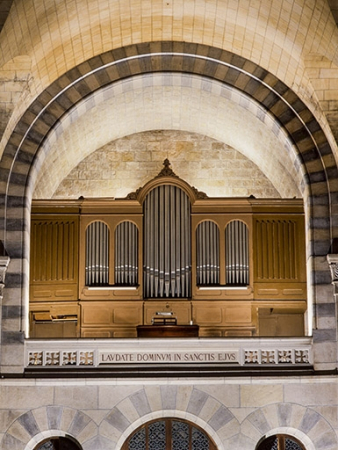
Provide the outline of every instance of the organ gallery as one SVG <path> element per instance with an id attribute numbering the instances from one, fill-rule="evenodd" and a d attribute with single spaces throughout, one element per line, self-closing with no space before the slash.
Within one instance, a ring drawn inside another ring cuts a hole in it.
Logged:
<path id="1" fill-rule="evenodd" d="M 165 337 L 168 332 L 178 337 L 303 336 L 306 305 L 305 240 L 303 202 L 297 199 L 211 198 L 185 182 L 171 169 L 169 161 L 165 159 L 164 167 L 156 177 L 123 199 L 103 198 L 80 198 L 76 200 L 35 200 L 32 205 L 31 224 L 30 312 L 30 336 L 37 338 L 81 337 L 86 338 Z"/>

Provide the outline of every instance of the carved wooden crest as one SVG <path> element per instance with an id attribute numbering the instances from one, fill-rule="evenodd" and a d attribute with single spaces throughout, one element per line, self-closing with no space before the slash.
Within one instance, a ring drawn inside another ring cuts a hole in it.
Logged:
<path id="1" fill-rule="evenodd" d="M 164 168 L 150 181 L 143 186 L 144 187 L 140 187 L 135 191 L 130 193 L 124 198 L 127 200 L 139 200 L 139 195 L 143 189 L 153 184 L 154 180 L 158 180 L 164 178 L 172 178 L 178 181 L 179 184 L 186 185 L 191 190 L 193 194 L 196 199 L 204 199 L 208 198 L 207 194 L 198 190 L 198 189 L 189 185 L 177 175 L 175 173 L 170 166 L 172 165 L 167 157 L 163 163 Z"/>

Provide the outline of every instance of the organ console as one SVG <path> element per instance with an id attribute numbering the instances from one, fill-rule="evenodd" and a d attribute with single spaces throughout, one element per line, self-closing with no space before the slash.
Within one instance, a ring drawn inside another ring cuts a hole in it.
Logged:
<path id="1" fill-rule="evenodd" d="M 152 326 L 154 316 L 175 317 L 177 326 L 185 327 L 193 322 L 200 336 L 300 336 L 304 334 L 304 316 L 306 306 L 305 237 L 303 203 L 297 199 L 212 198 L 192 187 L 172 171 L 169 161 L 165 160 L 164 169 L 144 186 L 123 199 L 110 198 L 67 200 L 36 200 L 32 203 L 31 226 L 30 283 L 30 332 L 32 337 L 54 338 L 71 337 L 137 337 L 138 326 Z"/>

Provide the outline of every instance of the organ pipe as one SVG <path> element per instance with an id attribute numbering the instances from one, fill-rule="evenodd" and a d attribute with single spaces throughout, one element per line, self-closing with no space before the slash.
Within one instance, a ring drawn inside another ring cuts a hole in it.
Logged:
<path id="1" fill-rule="evenodd" d="M 219 284 L 220 261 L 219 244 L 219 228 L 213 221 L 204 221 L 198 225 L 196 233 L 197 263 L 196 271 L 197 277 L 197 285 L 214 285 Z"/>
<path id="2" fill-rule="evenodd" d="M 86 254 L 85 277 L 87 286 L 94 286 L 107 285 L 109 281 L 108 279 L 109 263 L 109 230 L 106 224 L 100 221 L 96 221 L 91 223 L 86 230 Z"/>
<path id="3" fill-rule="evenodd" d="M 234 220 L 227 225 L 226 230 L 226 283 L 232 285 L 249 285 L 249 257 L 248 234 L 248 230 L 246 224 L 238 220 Z"/>
<path id="4" fill-rule="evenodd" d="M 144 285 L 145 297 L 151 298 L 158 297 L 189 297 L 191 293 L 191 262 L 190 211 L 190 200 L 183 190 L 171 185 L 162 185 L 153 189 L 147 196 L 144 203 Z"/>
<path id="5" fill-rule="evenodd" d="M 133 286 L 137 285 L 138 279 L 138 266 L 137 262 L 138 250 L 138 230 L 135 224 L 129 221 L 124 221 L 118 225 L 115 231 L 115 284 Z"/>

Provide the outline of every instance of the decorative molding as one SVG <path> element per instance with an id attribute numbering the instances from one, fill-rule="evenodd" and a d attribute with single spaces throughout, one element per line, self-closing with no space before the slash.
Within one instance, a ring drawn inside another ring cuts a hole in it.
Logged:
<path id="1" fill-rule="evenodd" d="M 171 164 L 167 157 L 163 163 L 164 168 L 163 168 L 155 178 L 168 177 L 170 177 L 179 178 L 170 167 Z"/>
<path id="2" fill-rule="evenodd" d="M 0 256 L 0 295 L 1 299 L 3 296 L 3 290 L 5 286 L 5 277 L 10 260 L 9 256 Z"/>
<path id="3" fill-rule="evenodd" d="M 310 362 L 310 349 L 288 348 L 279 348 L 277 349 L 269 349 L 245 350 L 244 354 L 245 357 L 244 364 L 272 365 L 279 365 L 283 364 L 286 365 L 309 364 Z"/>
<path id="4" fill-rule="evenodd" d="M 65 340 L 61 341 L 43 340 L 29 340 L 25 341 L 26 368 L 44 368 L 53 370 L 57 366 L 61 367 L 70 366 L 74 368 L 89 367 L 93 368 L 130 366 L 134 365 L 138 366 L 155 364 L 169 367 L 182 365 L 187 366 L 196 364 L 200 367 L 217 364 L 226 367 L 238 367 L 259 366 L 270 367 L 277 366 L 286 368 L 299 366 L 308 367 L 312 364 L 311 338 L 283 339 L 261 338 L 258 342 L 248 339 L 202 339 L 170 339 L 170 348 L 164 350 L 167 341 L 162 339 L 128 340 L 115 339 L 111 341 L 101 340 Z"/>
<path id="5" fill-rule="evenodd" d="M 142 187 L 140 187 L 134 192 L 132 192 L 128 194 L 125 198 L 127 200 L 136 200 L 138 199 L 138 195 L 142 189 Z"/>
<path id="6" fill-rule="evenodd" d="M 330 269 L 332 282 L 331 282 L 334 287 L 334 295 L 337 300 L 338 298 L 338 254 L 328 254 L 327 257 L 328 264 Z"/>
<path id="7" fill-rule="evenodd" d="M 331 272 L 332 284 L 338 283 L 338 254 L 328 254 L 327 256 L 327 260 L 329 264 L 330 272 Z"/>
<path id="8" fill-rule="evenodd" d="M 28 366 L 45 366 L 43 367 L 52 366 L 65 366 L 69 365 L 80 366 L 93 366 L 94 362 L 94 351 L 84 351 L 75 349 L 68 351 L 47 351 L 41 350 L 28 352 Z"/>
<path id="9" fill-rule="evenodd" d="M 205 192 L 201 191 L 200 191 L 196 188 L 195 187 L 191 187 L 191 188 L 193 191 L 196 197 L 196 199 L 200 200 L 207 199 L 208 197 L 208 196 Z"/>
<path id="10" fill-rule="evenodd" d="M 142 187 L 140 187 L 135 191 L 128 194 L 125 198 L 125 200 L 139 200 L 139 196 L 142 190 L 150 184 L 156 180 L 160 180 L 162 178 L 172 178 L 187 185 L 191 190 L 196 199 L 202 200 L 208 198 L 208 195 L 194 187 L 191 186 L 183 180 L 177 175 L 174 172 L 170 166 L 172 165 L 167 157 L 163 163 L 164 168 L 151 180 Z"/>

